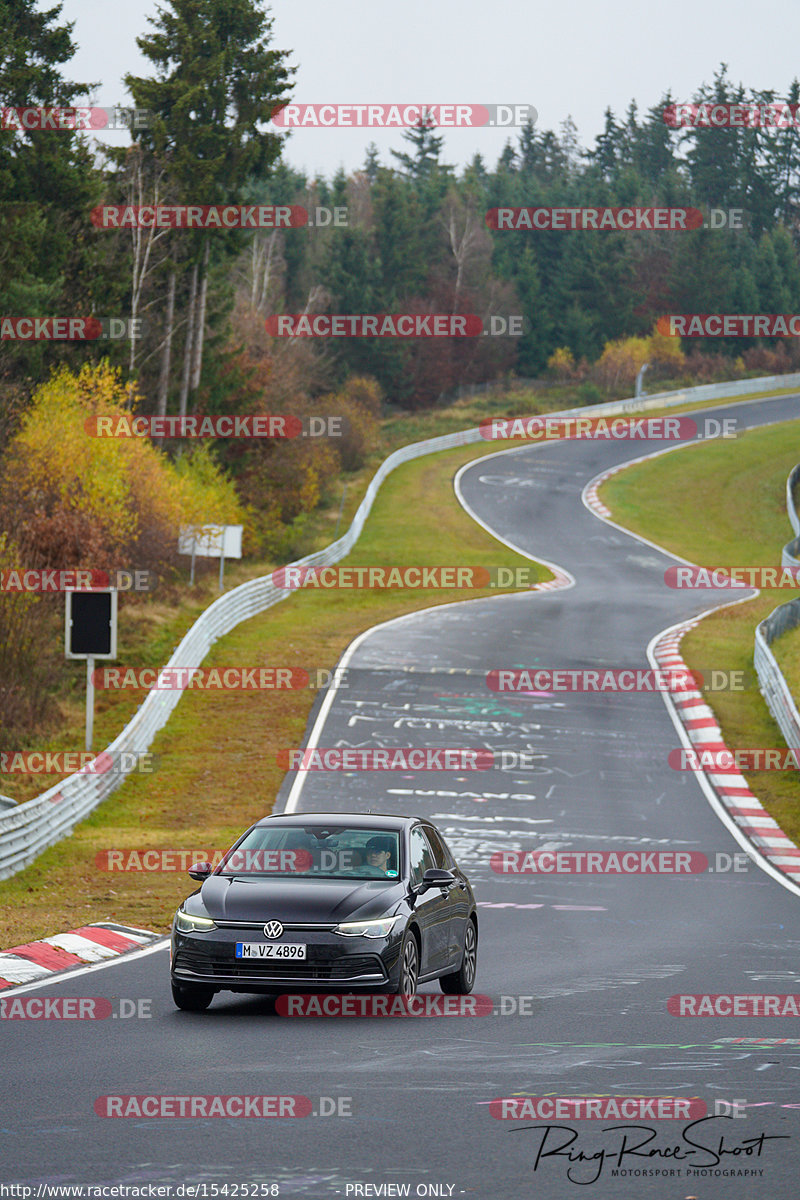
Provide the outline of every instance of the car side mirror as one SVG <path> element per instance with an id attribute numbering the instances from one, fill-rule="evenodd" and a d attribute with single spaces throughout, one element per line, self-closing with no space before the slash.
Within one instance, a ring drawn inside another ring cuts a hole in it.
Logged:
<path id="1" fill-rule="evenodd" d="M 416 889 L 417 894 L 421 894 L 433 887 L 438 887 L 447 888 L 456 882 L 456 877 L 453 872 L 445 869 L 433 868 L 429 868 L 424 873 L 421 885 Z"/>
<path id="2" fill-rule="evenodd" d="M 212 864 L 206 861 L 200 861 L 189 867 L 188 874 L 194 879 L 198 881 L 203 881 L 212 873 L 213 869 Z"/>

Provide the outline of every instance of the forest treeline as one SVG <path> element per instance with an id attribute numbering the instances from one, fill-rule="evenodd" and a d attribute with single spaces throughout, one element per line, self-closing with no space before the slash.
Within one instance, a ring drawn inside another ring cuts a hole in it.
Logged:
<path id="1" fill-rule="evenodd" d="M 672 128 L 663 113 L 680 98 L 667 93 L 641 113 L 634 102 L 622 116 L 606 110 L 604 131 L 585 149 L 570 118 L 555 132 L 528 125 L 517 131 L 493 165 L 479 153 L 460 171 L 445 161 L 442 137 L 433 126 L 406 130 L 386 163 L 369 144 L 361 170 L 312 179 L 281 159 L 284 135 L 269 121 L 292 94 L 289 52 L 273 48 L 271 17 L 257 0 L 169 0 L 138 40 L 152 73 L 125 79 L 136 107 L 153 115 L 148 125 L 132 131 L 132 146 L 98 155 L 83 132 L 0 129 L 0 313 L 29 316 L 94 315 L 136 318 L 144 324 L 141 339 L 119 343 L 3 342 L 3 387 L 41 379 L 51 365 L 109 355 L 137 385 L 146 412 L 246 411 L 267 393 L 273 408 L 302 394 L 311 399 L 340 387 L 350 375 L 372 376 L 388 400 L 406 409 L 425 407 L 459 386 L 515 375 L 541 377 L 556 349 L 568 349 L 575 362 L 595 363 L 609 341 L 650 334 L 659 316 L 672 312 L 790 312 L 800 307 L 798 207 L 800 203 L 800 131 L 793 128 Z M 3 0 L 8 25 L 0 62 L 0 102 L 6 107 L 85 104 L 92 89 L 62 76 L 75 47 L 59 7 L 41 15 L 30 0 Z M 440 313 L 523 314 L 523 336 L 462 339 L 279 339 L 267 336 L 263 321 L 275 313 Z M 492 230 L 486 212 L 497 206 L 612 206 L 649 205 L 742 211 L 744 228 L 620 232 Z M 346 209 L 347 224 L 269 230 L 101 229 L 89 217 L 98 204 L 264 204 Z M 691 99 L 726 104 L 800 100 L 797 79 L 783 97 L 732 82 L 724 65 Z M 683 347 L 759 363 L 768 347 L 758 340 L 732 340 Z"/>

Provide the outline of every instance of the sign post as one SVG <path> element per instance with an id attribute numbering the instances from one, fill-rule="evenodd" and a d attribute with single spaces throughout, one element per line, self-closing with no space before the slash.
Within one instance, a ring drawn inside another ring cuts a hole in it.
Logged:
<path id="1" fill-rule="evenodd" d="M 643 389 L 643 381 L 644 375 L 650 365 L 649 363 L 644 363 L 637 374 L 635 386 L 635 398 L 641 397 L 647 394 Z"/>
<path id="2" fill-rule="evenodd" d="M 86 709 L 85 750 L 90 751 L 92 746 L 93 734 L 94 702 L 94 689 L 93 674 L 95 661 L 94 657 L 87 657 L 86 662 Z"/>

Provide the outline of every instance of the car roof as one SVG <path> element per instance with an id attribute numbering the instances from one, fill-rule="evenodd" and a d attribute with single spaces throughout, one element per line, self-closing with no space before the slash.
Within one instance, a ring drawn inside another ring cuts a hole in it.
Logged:
<path id="1" fill-rule="evenodd" d="M 269 815 L 256 822 L 257 826 L 278 824 L 295 826 L 300 825 L 323 825 L 327 827 L 346 827 L 358 825 L 364 828 L 378 828 L 384 830 L 390 829 L 399 831 L 423 819 L 407 815 L 364 813 L 354 812 L 350 813 L 298 812 L 299 813 Z"/>

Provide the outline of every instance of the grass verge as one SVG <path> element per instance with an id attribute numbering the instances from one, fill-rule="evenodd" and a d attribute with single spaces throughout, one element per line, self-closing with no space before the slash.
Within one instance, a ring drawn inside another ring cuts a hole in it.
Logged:
<path id="1" fill-rule="evenodd" d="M 800 426 L 789 423 L 748 432 L 730 441 L 716 441 L 679 450 L 619 472 L 601 487 L 600 496 L 618 523 L 703 567 L 779 565 L 781 548 L 788 539 L 785 500 L 785 477 L 800 458 Z M 733 750 L 754 747 L 786 747 L 783 738 L 759 691 L 753 667 L 754 627 L 779 604 L 798 595 L 795 589 L 768 589 L 753 600 L 712 613 L 682 639 L 682 653 L 689 667 L 707 676 L 711 670 L 743 671 L 744 690 L 708 691 L 705 697 L 719 722 L 726 744 Z M 743 772 L 751 789 L 791 839 L 800 842 L 800 803 L 795 772 Z M 800 695 L 800 642 L 799 638 L 785 661 L 790 673 L 787 678 L 795 696 Z"/>

